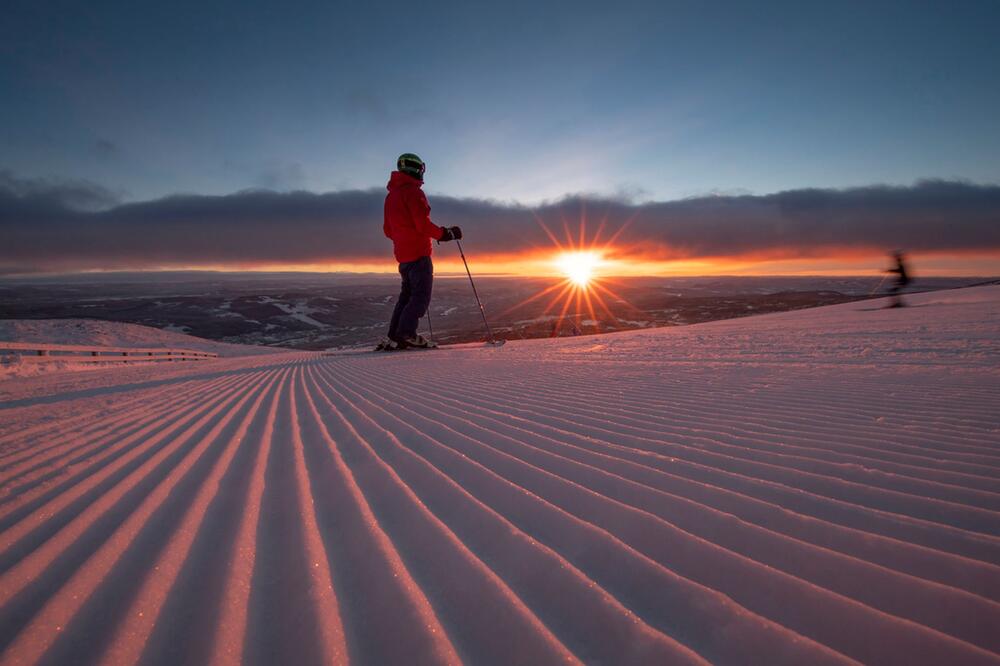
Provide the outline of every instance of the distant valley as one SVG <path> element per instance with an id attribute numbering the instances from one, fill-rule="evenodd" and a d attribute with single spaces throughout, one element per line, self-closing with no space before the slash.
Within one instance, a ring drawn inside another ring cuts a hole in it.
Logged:
<path id="1" fill-rule="evenodd" d="M 61 277 L 0 280 L 0 319 L 88 318 L 142 324 L 220 341 L 313 350 L 370 346 L 384 334 L 398 291 L 398 278 L 392 275 L 221 273 L 178 273 L 94 274 Z M 879 283 L 879 278 L 799 277 L 623 278 L 602 280 L 593 297 L 554 298 L 562 291 L 556 278 L 481 277 L 476 282 L 495 335 L 510 339 L 579 335 L 658 326 L 672 326 L 865 299 Z M 429 319 L 436 339 L 446 344 L 484 339 L 483 321 L 466 276 L 437 276 Z M 915 291 L 963 286 L 983 280 L 971 278 L 925 278 L 912 285 Z M 426 336 L 430 332 L 426 317 L 420 328 Z"/>

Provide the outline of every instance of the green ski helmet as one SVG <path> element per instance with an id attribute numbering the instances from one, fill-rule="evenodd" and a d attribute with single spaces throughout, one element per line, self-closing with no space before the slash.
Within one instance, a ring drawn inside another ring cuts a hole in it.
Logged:
<path id="1" fill-rule="evenodd" d="M 397 170 L 412 176 L 422 181 L 425 172 L 426 166 L 422 159 L 414 153 L 403 153 L 397 160 Z"/>

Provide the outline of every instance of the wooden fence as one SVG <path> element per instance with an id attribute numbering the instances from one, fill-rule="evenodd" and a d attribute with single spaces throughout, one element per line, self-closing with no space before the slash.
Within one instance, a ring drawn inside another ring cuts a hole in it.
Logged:
<path id="1" fill-rule="evenodd" d="M 99 363 L 116 362 L 125 363 L 169 361 L 206 360 L 219 357 L 215 353 L 181 349 L 105 347 L 98 346 L 0 342 L 0 360 L 18 356 L 21 361 L 32 362 L 70 361 L 76 363 Z"/>

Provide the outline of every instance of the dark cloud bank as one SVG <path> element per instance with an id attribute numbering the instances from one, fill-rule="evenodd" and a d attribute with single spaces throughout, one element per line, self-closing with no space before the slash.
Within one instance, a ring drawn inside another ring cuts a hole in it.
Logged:
<path id="1" fill-rule="evenodd" d="M 605 219 L 604 240 L 625 226 L 616 242 L 628 255 L 661 258 L 755 257 L 810 257 L 902 247 L 915 252 L 1000 252 L 1000 186 L 947 181 L 923 181 L 908 187 L 875 186 L 837 190 L 801 189 L 766 195 L 715 196 L 639 204 L 594 197 L 578 196 L 532 208 L 479 200 L 432 196 L 433 217 L 439 224 L 463 226 L 469 246 L 481 255 L 513 253 L 552 246 L 538 219 L 562 239 L 564 220 L 575 231 L 583 214 L 587 219 L 588 240 Z M 330 261 L 391 261 L 390 247 L 381 230 L 384 189 L 330 193 L 246 191 L 224 196 L 178 195 L 140 203 L 117 203 L 112 193 L 91 183 L 58 183 L 22 179 L 0 171 L 0 272 L 66 271 L 97 268 L 112 269 L 179 266 L 320 263 Z"/>

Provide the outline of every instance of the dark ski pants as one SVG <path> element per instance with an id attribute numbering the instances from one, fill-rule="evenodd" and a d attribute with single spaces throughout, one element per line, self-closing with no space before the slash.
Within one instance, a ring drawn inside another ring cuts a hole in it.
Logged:
<path id="1" fill-rule="evenodd" d="M 402 280 L 401 291 L 393 312 L 388 333 L 389 338 L 396 340 L 416 337 L 419 320 L 426 313 L 431 299 L 433 276 L 433 265 L 429 255 L 413 261 L 399 264 L 399 270 Z"/>

